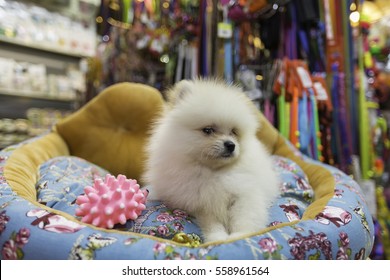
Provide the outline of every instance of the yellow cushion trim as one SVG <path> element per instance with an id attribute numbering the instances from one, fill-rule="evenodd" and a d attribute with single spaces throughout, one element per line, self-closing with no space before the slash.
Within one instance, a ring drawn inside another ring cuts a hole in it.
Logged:
<path id="1" fill-rule="evenodd" d="M 15 150 L 8 159 L 4 167 L 4 176 L 7 182 L 13 190 L 20 196 L 30 201 L 36 201 L 36 194 L 35 183 L 37 182 L 39 174 L 39 167 L 41 164 L 54 157 L 69 154 L 67 145 L 57 133 L 53 132 L 39 139 L 28 144 L 23 145 Z"/>
<path id="2" fill-rule="evenodd" d="M 65 140 L 68 145 L 71 155 L 77 156 L 104 168 L 114 175 L 123 174 L 129 178 L 136 179 L 140 182 L 140 177 L 143 172 L 145 157 L 144 147 L 147 140 L 150 126 L 152 122 L 162 109 L 163 101 L 162 97 L 159 91 L 146 85 L 131 83 L 120 83 L 104 89 L 101 93 L 82 108 L 57 125 L 57 131 Z"/>
<path id="3" fill-rule="evenodd" d="M 266 146 L 270 153 L 274 154 L 277 143 L 279 135 L 279 133 L 275 127 L 270 123 L 262 113 L 258 112 L 258 117 L 260 124 L 260 128 L 257 133 L 257 136 L 265 146 Z"/>

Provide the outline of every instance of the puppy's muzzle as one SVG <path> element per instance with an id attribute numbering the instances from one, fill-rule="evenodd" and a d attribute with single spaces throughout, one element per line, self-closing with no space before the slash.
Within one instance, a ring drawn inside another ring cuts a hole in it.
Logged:
<path id="1" fill-rule="evenodd" d="M 229 140 L 224 142 L 224 151 L 223 155 L 224 157 L 228 157 L 232 156 L 233 153 L 235 149 L 235 143 Z"/>

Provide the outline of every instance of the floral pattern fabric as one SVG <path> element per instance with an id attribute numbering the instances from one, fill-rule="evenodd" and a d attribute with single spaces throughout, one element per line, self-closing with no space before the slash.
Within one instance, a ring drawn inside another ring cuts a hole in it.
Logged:
<path id="1" fill-rule="evenodd" d="M 264 233 L 230 242 L 202 244 L 201 233 L 195 219 L 180 209 L 168 209 L 163 203 L 156 201 L 147 201 L 147 207 L 135 221 L 129 221 L 124 225 L 116 226 L 114 230 L 101 230 L 77 221 L 81 218 L 75 216 L 75 198 L 83 193 L 85 185 L 91 185 L 94 179 L 105 175 L 107 171 L 82 159 L 74 157 L 65 157 L 53 158 L 42 165 L 40 169 L 40 177 L 36 184 L 38 204 L 27 201 L 12 191 L 3 174 L 4 166 L 12 153 L 19 145 L 6 148 L 0 153 L 0 246 L 2 259 L 365 259 L 369 255 L 373 245 L 374 232 L 373 223 L 360 188 L 356 182 L 336 168 L 304 158 L 313 163 L 324 166 L 331 172 L 336 181 L 334 196 L 319 214 L 312 220 L 303 220 L 302 216 L 306 209 L 314 200 L 314 194 L 306 176 L 300 167 L 289 159 L 273 156 L 274 165 L 281 177 L 281 194 L 270 210 L 269 226 L 278 226 Z M 70 220 L 69 215 L 76 217 Z"/>

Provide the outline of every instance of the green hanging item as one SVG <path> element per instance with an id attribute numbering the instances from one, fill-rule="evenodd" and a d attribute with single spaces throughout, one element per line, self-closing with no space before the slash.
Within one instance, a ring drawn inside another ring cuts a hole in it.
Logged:
<path id="1" fill-rule="evenodd" d="M 129 13 L 130 7 L 132 3 L 132 0 L 122 0 L 123 6 L 123 8 L 122 21 L 126 23 L 130 23 L 129 20 Z"/>
<path id="2" fill-rule="evenodd" d="M 368 113 L 366 104 L 365 89 L 363 83 L 365 79 L 364 67 L 363 58 L 363 47 L 362 38 L 359 38 L 358 44 L 358 48 L 359 56 L 358 54 L 359 77 L 360 82 L 359 89 L 358 105 L 359 107 L 359 120 L 360 128 L 359 126 L 360 138 L 360 158 L 362 174 L 363 179 L 370 179 L 370 143 L 369 134 L 370 136 Z"/>
<path id="3" fill-rule="evenodd" d="M 285 91 L 285 87 L 282 87 L 280 96 L 278 98 L 278 125 L 280 133 L 286 138 L 288 138 L 288 135 L 286 121 L 287 121 L 286 114 L 286 110 Z"/>

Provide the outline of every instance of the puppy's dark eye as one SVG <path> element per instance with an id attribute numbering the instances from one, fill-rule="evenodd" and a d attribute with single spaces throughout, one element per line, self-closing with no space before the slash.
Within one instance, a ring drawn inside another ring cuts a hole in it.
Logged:
<path id="1" fill-rule="evenodd" d="M 237 129 L 233 128 L 235 129 L 232 129 L 231 134 L 235 136 L 238 136 L 238 133 Z"/>
<path id="2" fill-rule="evenodd" d="M 207 135 L 210 135 L 214 133 L 215 132 L 214 128 L 210 127 L 206 127 L 202 129 L 202 132 Z"/>

